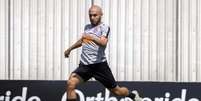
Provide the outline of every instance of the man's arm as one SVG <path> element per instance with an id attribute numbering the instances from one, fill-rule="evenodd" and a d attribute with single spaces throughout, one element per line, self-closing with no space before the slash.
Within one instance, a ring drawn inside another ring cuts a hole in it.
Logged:
<path id="1" fill-rule="evenodd" d="M 104 36 L 99 37 L 101 38 L 97 37 L 99 38 L 94 38 L 92 41 L 101 46 L 106 46 L 108 41 L 108 39 Z"/>
<path id="2" fill-rule="evenodd" d="M 71 51 L 74 49 L 78 48 L 82 46 L 82 38 L 79 39 L 79 40 L 66 50 L 65 50 L 64 54 L 66 58 L 67 57 L 68 58 Z"/>
<path id="3" fill-rule="evenodd" d="M 92 36 L 88 34 L 84 34 L 82 38 L 85 39 L 91 40 L 92 41 L 98 45 L 102 46 L 106 46 L 108 41 L 108 39 L 104 36 L 98 37 Z"/>
<path id="4" fill-rule="evenodd" d="M 102 35 L 103 36 L 99 37 L 88 34 L 84 34 L 83 37 L 84 38 L 88 39 L 92 41 L 98 45 L 101 46 L 105 47 L 107 44 L 108 40 L 108 36 L 110 32 L 110 27 L 109 26 L 107 27 L 108 26 L 103 26 L 102 28 L 101 26 L 102 32 L 101 31 Z"/>

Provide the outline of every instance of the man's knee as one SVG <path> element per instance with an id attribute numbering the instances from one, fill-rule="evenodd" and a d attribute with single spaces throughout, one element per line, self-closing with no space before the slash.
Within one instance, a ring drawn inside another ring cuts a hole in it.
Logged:
<path id="1" fill-rule="evenodd" d="M 76 85 L 76 82 L 72 80 L 68 80 L 67 83 L 67 89 L 75 89 Z"/>
<path id="2" fill-rule="evenodd" d="M 77 85 L 80 81 L 79 78 L 77 78 L 76 74 L 72 74 L 67 82 L 67 89 L 75 89 Z"/>

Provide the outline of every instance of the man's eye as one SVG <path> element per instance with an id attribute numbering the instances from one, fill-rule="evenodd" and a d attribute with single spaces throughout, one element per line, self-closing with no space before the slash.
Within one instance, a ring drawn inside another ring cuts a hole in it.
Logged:
<path id="1" fill-rule="evenodd" d="M 91 14 L 88 16 L 92 17 L 93 16 L 97 16 L 97 14 Z"/>

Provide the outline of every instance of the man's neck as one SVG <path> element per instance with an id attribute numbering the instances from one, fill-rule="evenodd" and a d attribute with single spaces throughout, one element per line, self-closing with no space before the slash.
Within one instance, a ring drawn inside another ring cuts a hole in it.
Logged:
<path id="1" fill-rule="evenodd" d="M 94 27 L 99 26 L 99 25 L 103 23 L 101 22 L 99 22 L 99 23 L 95 25 L 94 24 L 90 24 Z"/>

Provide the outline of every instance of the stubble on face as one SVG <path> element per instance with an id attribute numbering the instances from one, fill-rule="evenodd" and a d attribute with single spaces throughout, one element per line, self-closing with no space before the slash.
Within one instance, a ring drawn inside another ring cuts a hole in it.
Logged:
<path id="1" fill-rule="evenodd" d="M 95 25 L 99 25 L 101 23 L 101 19 L 102 15 L 103 15 L 102 10 L 99 6 L 95 5 L 94 5 L 90 7 L 89 12 L 89 16 L 91 24 L 97 26 Z"/>

